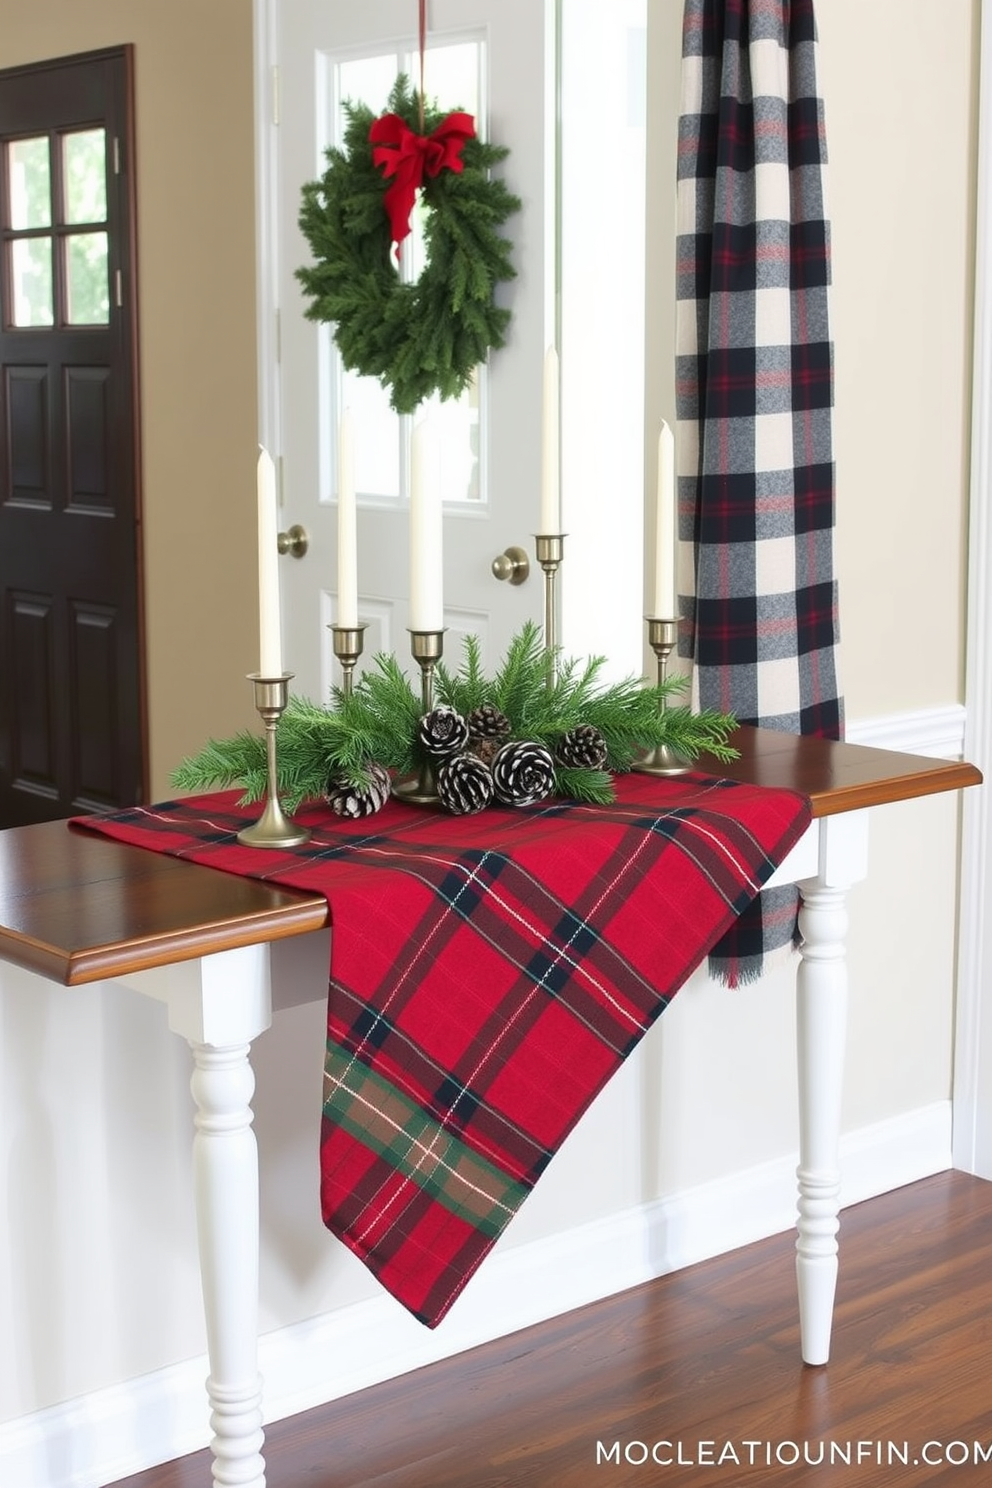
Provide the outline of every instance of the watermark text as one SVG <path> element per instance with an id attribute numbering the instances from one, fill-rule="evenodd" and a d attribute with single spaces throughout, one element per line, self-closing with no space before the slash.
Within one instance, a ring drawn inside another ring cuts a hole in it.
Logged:
<path id="1" fill-rule="evenodd" d="M 864 1466 L 974 1466 L 992 1464 L 992 1441 L 928 1440 L 915 1444 L 905 1440 L 784 1440 L 775 1442 L 750 1439 L 689 1441 L 663 1438 L 653 1441 L 596 1440 L 595 1464 L 602 1467 L 652 1465 L 659 1467 L 752 1467 L 805 1465 L 811 1467 Z"/>

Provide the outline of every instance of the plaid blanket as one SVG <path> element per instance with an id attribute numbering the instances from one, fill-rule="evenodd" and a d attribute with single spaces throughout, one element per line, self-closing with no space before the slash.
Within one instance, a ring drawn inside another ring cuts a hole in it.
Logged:
<path id="1" fill-rule="evenodd" d="M 239 845 L 235 835 L 259 810 L 239 807 L 230 792 L 79 819 L 77 824 L 118 839 L 240 874 L 327 895 L 332 931 L 320 1169 L 323 1220 L 405 1306 L 430 1327 L 440 1322 L 580 1117 L 728 925 L 743 910 L 810 822 L 809 802 L 793 794 L 695 775 L 668 781 L 635 774 L 617 779 L 617 800 L 607 808 L 562 803 L 462 817 L 391 802 L 366 821 L 345 822 L 315 804 L 296 817 L 314 830 L 310 843 L 294 850 L 258 850 Z"/>
<path id="2" fill-rule="evenodd" d="M 834 473 L 832 446 L 833 367 L 828 315 L 829 227 L 824 206 L 825 128 L 815 69 L 816 30 L 812 0 L 685 0 L 679 132 L 676 338 L 677 446 L 680 530 L 680 653 L 693 659 L 695 695 L 702 706 L 733 712 L 741 723 L 840 738 L 843 714 L 837 679 L 837 596 L 833 573 Z M 760 974 L 763 954 L 793 939 L 796 897 L 787 889 L 761 899 L 717 953 L 715 969 L 732 983 Z"/>

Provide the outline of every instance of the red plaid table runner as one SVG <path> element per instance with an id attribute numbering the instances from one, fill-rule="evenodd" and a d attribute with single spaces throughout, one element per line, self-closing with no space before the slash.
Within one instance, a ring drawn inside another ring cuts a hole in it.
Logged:
<path id="1" fill-rule="evenodd" d="M 260 808 L 239 808 L 231 792 L 138 808 L 76 823 L 135 844 L 241 874 L 326 895 L 333 927 L 320 1162 L 323 1220 L 409 1310 L 432 1328 L 442 1319 L 577 1121 L 715 942 L 753 897 L 809 824 L 810 806 L 799 795 L 695 775 L 669 780 L 634 774 L 617 778 L 617 800 L 607 807 L 562 803 L 461 817 L 393 802 L 365 821 L 344 822 L 320 806 L 305 807 L 296 818 L 313 830 L 309 844 L 289 851 L 241 847 L 235 834 Z"/>

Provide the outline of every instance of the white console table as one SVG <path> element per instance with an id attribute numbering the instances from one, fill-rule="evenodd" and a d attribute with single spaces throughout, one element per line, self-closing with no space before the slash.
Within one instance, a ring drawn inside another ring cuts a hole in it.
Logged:
<path id="1" fill-rule="evenodd" d="M 169 1027 L 188 1041 L 193 1057 L 195 1199 L 210 1368 L 208 1383 L 216 1483 L 265 1488 L 261 1386 L 257 1368 L 258 1258 L 258 1173 L 252 1122 L 251 1042 L 270 1024 L 269 943 L 324 927 L 329 916 L 324 898 L 276 888 L 78 831 L 58 822 L 0 831 L 0 957 L 67 986 L 109 979 L 167 1004 Z M 813 823 L 771 882 L 798 882 L 803 902 L 800 921 L 804 940 L 797 971 L 800 1138 L 797 1263 L 802 1360 L 816 1366 L 828 1360 L 838 1254 L 840 1108 L 846 1020 L 845 891 L 866 874 L 869 807 L 979 784 L 981 776 L 973 766 L 743 727 L 735 738 L 742 757 L 731 766 L 713 764 L 713 773 L 801 792 L 812 800 Z"/>

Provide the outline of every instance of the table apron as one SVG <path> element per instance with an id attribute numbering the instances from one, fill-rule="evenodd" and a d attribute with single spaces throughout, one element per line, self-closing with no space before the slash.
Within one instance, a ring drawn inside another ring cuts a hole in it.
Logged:
<path id="1" fill-rule="evenodd" d="M 768 888 L 800 883 L 815 879 L 825 886 L 847 887 L 866 878 L 868 863 L 868 823 L 869 813 L 867 809 L 843 814 L 816 818 L 764 886 Z"/>
<path id="2" fill-rule="evenodd" d="M 149 968 L 115 978 L 116 983 L 167 1005 L 169 1028 L 192 1043 L 224 1047 L 250 1042 L 272 1024 L 270 949 L 268 943 L 256 943 L 169 965 Z"/>

